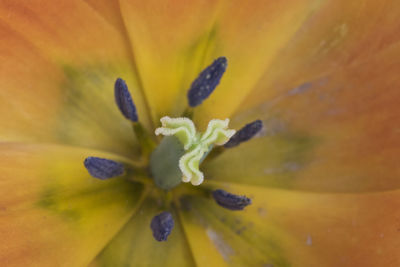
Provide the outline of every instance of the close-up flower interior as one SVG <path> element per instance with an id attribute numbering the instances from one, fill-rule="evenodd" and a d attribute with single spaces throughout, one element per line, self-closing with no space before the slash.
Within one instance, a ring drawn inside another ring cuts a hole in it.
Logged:
<path id="1" fill-rule="evenodd" d="M 28 1 L 0 0 L 0 266 L 206 266 L 314 267 L 347 266 L 400 266 L 400 31 L 400 3 L 395 0 L 284 0 L 189 0 L 73 0 L 63 1 L 34 0 Z"/>

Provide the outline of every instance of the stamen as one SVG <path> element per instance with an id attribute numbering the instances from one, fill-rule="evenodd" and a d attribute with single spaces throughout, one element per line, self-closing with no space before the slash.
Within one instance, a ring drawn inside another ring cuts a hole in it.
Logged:
<path id="1" fill-rule="evenodd" d="M 151 222 L 150 227 L 152 230 L 154 238 L 158 241 L 166 241 L 172 230 L 174 226 L 174 221 L 172 216 L 171 213 L 165 211 L 153 217 L 152 221 Z"/>
<path id="2" fill-rule="evenodd" d="M 262 129 L 263 125 L 261 120 L 256 120 L 246 125 L 238 131 L 237 131 L 235 135 L 233 135 L 227 143 L 225 143 L 224 147 L 227 148 L 231 148 L 236 146 L 243 142 L 250 140 L 253 137 Z"/>
<path id="3" fill-rule="evenodd" d="M 250 199 L 245 196 L 241 196 L 229 193 L 221 189 L 218 189 L 214 191 L 213 190 L 212 195 L 213 197 L 217 203 L 218 204 L 223 207 L 230 210 L 242 210 L 247 206 L 251 204 L 251 199 Z"/>
<path id="4" fill-rule="evenodd" d="M 133 122 L 132 126 L 135 134 L 138 140 L 142 150 L 142 157 L 147 157 L 155 147 L 156 145 L 152 139 L 148 132 L 145 128 L 138 120 L 138 116 L 135 104 L 134 103 L 125 81 L 120 78 L 118 78 L 115 83 L 114 89 L 115 96 L 115 100 L 117 105 L 124 117 Z"/>
<path id="5" fill-rule="evenodd" d="M 199 105 L 206 99 L 207 99 L 219 83 L 227 67 L 227 60 L 225 57 L 221 57 L 216 59 L 213 63 L 202 71 L 198 77 L 192 84 L 189 90 L 187 95 L 190 107 L 194 107 Z"/>
<path id="6" fill-rule="evenodd" d="M 123 164 L 112 160 L 102 158 L 94 157 L 87 157 L 84 162 L 84 165 L 92 177 L 97 178 L 103 180 L 114 177 L 122 175 L 124 172 L 124 168 Z"/>
<path id="7" fill-rule="evenodd" d="M 122 114 L 128 119 L 134 122 L 138 121 L 138 117 L 136 108 L 131 96 L 131 95 L 125 82 L 125 81 L 120 78 L 118 78 L 115 83 L 114 89 L 115 96 L 115 100 Z"/>

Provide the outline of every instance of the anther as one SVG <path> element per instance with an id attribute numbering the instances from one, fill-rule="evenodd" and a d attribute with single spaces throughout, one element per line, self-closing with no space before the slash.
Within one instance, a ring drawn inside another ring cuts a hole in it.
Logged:
<path id="1" fill-rule="evenodd" d="M 247 206 L 251 204 L 251 199 L 250 199 L 245 196 L 241 196 L 229 193 L 221 189 L 218 189 L 214 191 L 213 190 L 212 195 L 217 204 L 227 209 L 234 210 L 242 210 Z"/>
<path id="2" fill-rule="evenodd" d="M 131 95 L 125 82 L 125 81 L 120 78 L 118 78 L 115 83 L 114 90 L 116 103 L 122 114 L 128 119 L 134 122 L 138 121 L 138 117 L 136 107 L 132 99 Z"/>
<path id="3" fill-rule="evenodd" d="M 231 148 L 236 146 L 243 142 L 247 141 L 253 137 L 262 129 L 263 125 L 261 120 L 256 120 L 246 125 L 235 133 L 236 134 L 232 136 L 228 142 L 224 144 L 225 149 L 226 148 Z"/>
<path id="4" fill-rule="evenodd" d="M 123 164 L 120 163 L 112 160 L 102 158 L 94 157 L 87 157 L 84 162 L 84 165 L 88 171 L 91 176 L 102 180 L 122 175 L 124 172 L 124 168 Z"/>
<path id="5" fill-rule="evenodd" d="M 165 211 L 153 217 L 152 221 L 151 222 L 150 227 L 152 230 L 154 238 L 158 241 L 166 241 L 172 230 L 174 226 L 174 221 L 172 216 L 171 213 Z"/>
<path id="6" fill-rule="evenodd" d="M 219 83 L 227 67 L 227 60 L 224 56 L 217 59 L 210 65 L 202 71 L 196 80 L 192 83 L 187 95 L 190 107 L 194 107 L 199 105 L 207 98 L 208 98 L 213 91 Z"/>

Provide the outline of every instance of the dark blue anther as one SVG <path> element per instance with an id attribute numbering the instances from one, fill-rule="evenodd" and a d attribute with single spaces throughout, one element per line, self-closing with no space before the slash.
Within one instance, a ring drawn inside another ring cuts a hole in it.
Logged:
<path id="1" fill-rule="evenodd" d="M 123 164 L 107 159 L 95 157 L 87 157 L 84 162 L 84 165 L 90 174 L 92 176 L 96 178 L 104 180 L 110 178 L 122 175 L 124 172 L 124 168 Z"/>
<path id="2" fill-rule="evenodd" d="M 189 106 L 194 107 L 200 105 L 205 99 L 209 97 L 209 96 L 218 85 L 227 67 L 227 60 L 225 57 L 221 57 L 216 59 L 212 64 L 202 71 L 196 80 L 192 84 L 188 92 L 188 96 Z"/>
<path id="3" fill-rule="evenodd" d="M 174 221 L 172 216 L 171 213 L 165 211 L 153 217 L 150 226 L 152 230 L 154 238 L 158 241 L 166 241 L 172 230 L 174 226 Z"/>
<path id="4" fill-rule="evenodd" d="M 118 78 L 115 83 L 114 89 L 115 96 L 115 100 L 122 114 L 128 119 L 134 122 L 138 121 L 138 117 L 136 108 L 131 96 L 131 95 L 125 82 L 125 81 L 120 78 Z"/>
<path id="5" fill-rule="evenodd" d="M 224 147 L 227 148 L 235 147 L 236 146 L 243 142 L 247 141 L 253 137 L 255 135 L 262 129 L 263 125 L 261 120 L 257 120 L 248 124 L 247 124 L 233 135 L 228 142 L 224 144 Z"/>
<path id="6" fill-rule="evenodd" d="M 232 194 L 225 191 L 221 189 L 218 189 L 214 191 L 213 190 L 212 195 L 213 197 L 217 203 L 218 204 L 223 207 L 227 209 L 234 210 L 242 210 L 247 206 L 251 204 L 251 199 L 250 199 L 245 196 L 241 196 Z"/>

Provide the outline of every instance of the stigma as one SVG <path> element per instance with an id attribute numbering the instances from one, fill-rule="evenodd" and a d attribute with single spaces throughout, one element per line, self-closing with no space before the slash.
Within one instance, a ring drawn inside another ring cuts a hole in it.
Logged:
<path id="1" fill-rule="evenodd" d="M 206 156 L 213 148 L 215 146 L 221 146 L 228 142 L 235 133 L 236 131 L 232 129 L 228 129 L 229 119 L 222 120 L 218 119 L 214 119 L 210 121 L 205 132 L 203 133 L 197 132 L 194 124 L 189 118 L 171 118 L 167 116 L 160 119 L 162 126 L 155 130 L 155 135 L 175 136 L 179 141 L 184 151 L 183 155 L 180 156 L 178 163 L 179 168 L 182 174 L 180 179 L 184 182 L 190 182 L 196 186 L 201 184 L 204 179 L 204 174 L 199 170 L 199 166 Z"/>

